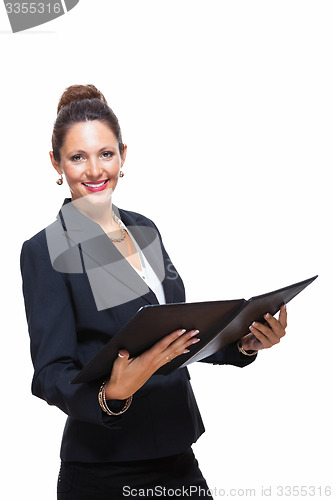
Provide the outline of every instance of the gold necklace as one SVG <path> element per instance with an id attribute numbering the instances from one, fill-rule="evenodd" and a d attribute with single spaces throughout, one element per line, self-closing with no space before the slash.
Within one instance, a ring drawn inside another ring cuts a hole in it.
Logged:
<path id="1" fill-rule="evenodd" d="M 116 215 L 112 210 L 112 217 L 119 226 L 119 227 L 121 231 L 121 236 L 118 238 L 114 238 L 110 237 L 111 241 L 116 242 L 120 242 L 124 240 L 126 236 L 126 232 L 123 224 L 120 219 L 119 219 Z"/>

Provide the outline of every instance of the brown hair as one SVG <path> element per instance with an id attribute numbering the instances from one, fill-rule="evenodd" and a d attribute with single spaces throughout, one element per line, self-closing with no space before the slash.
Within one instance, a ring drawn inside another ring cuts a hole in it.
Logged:
<path id="1" fill-rule="evenodd" d="M 123 154 L 124 150 L 120 126 L 116 116 L 108 105 L 104 95 L 93 85 L 73 85 L 67 88 L 60 98 L 57 110 L 58 114 L 54 125 L 52 137 L 52 146 L 54 158 L 58 163 L 60 160 L 60 150 L 64 142 L 66 134 L 73 124 L 89 121 L 99 120 L 105 123 L 111 129 L 118 141 L 120 154 Z"/>

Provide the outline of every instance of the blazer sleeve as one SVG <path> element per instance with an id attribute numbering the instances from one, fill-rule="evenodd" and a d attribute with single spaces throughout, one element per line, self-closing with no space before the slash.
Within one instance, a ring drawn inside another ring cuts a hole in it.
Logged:
<path id="1" fill-rule="evenodd" d="M 223 365 L 227 364 L 232 365 L 239 367 L 244 367 L 250 364 L 257 358 L 257 354 L 251 356 L 247 356 L 239 352 L 236 342 L 225 347 L 216 353 L 208 357 L 201 360 L 201 362 Z"/>
<path id="2" fill-rule="evenodd" d="M 71 385 L 70 381 L 80 370 L 77 360 L 77 340 L 75 318 L 70 294 L 65 279 L 65 275 L 54 270 L 51 263 L 48 251 L 38 240 L 32 239 L 25 242 L 22 247 L 20 264 L 23 281 L 23 291 L 30 338 L 31 355 L 34 368 L 34 373 L 32 383 L 32 393 L 36 396 L 45 400 L 48 404 L 57 406 L 69 416 L 79 420 L 99 425 L 104 425 L 117 428 L 122 416 L 108 416 L 101 409 L 98 402 L 99 381 L 90 383 Z"/>

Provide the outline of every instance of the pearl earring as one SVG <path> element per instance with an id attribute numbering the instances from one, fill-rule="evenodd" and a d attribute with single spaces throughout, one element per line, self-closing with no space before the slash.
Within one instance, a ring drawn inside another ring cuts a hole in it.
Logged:
<path id="1" fill-rule="evenodd" d="M 120 170 L 119 177 L 124 177 L 125 174 L 124 173 L 122 170 Z"/>
<path id="2" fill-rule="evenodd" d="M 61 174 L 60 178 L 55 182 L 59 185 L 62 185 L 63 183 L 63 176 Z"/>

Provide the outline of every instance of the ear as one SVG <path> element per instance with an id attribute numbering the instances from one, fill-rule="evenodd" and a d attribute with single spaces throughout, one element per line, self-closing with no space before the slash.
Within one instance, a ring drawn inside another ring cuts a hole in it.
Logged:
<path id="1" fill-rule="evenodd" d="M 52 164 L 55 169 L 58 173 L 60 175 L 64 174 L 63 173 L 62 169 L 61 169 L 60 165 L 55 159 L 53 153 L 53 151 L 50 151 L 49 154 L 51 161 Z"/>
<path id="2" fill-rule="evenodd" d="M 127 146 L 128 145 L 124 144 L 124 150 L 121 156 L 121 167 L 122 167 L 125 161 L 127 152 Z"/>

